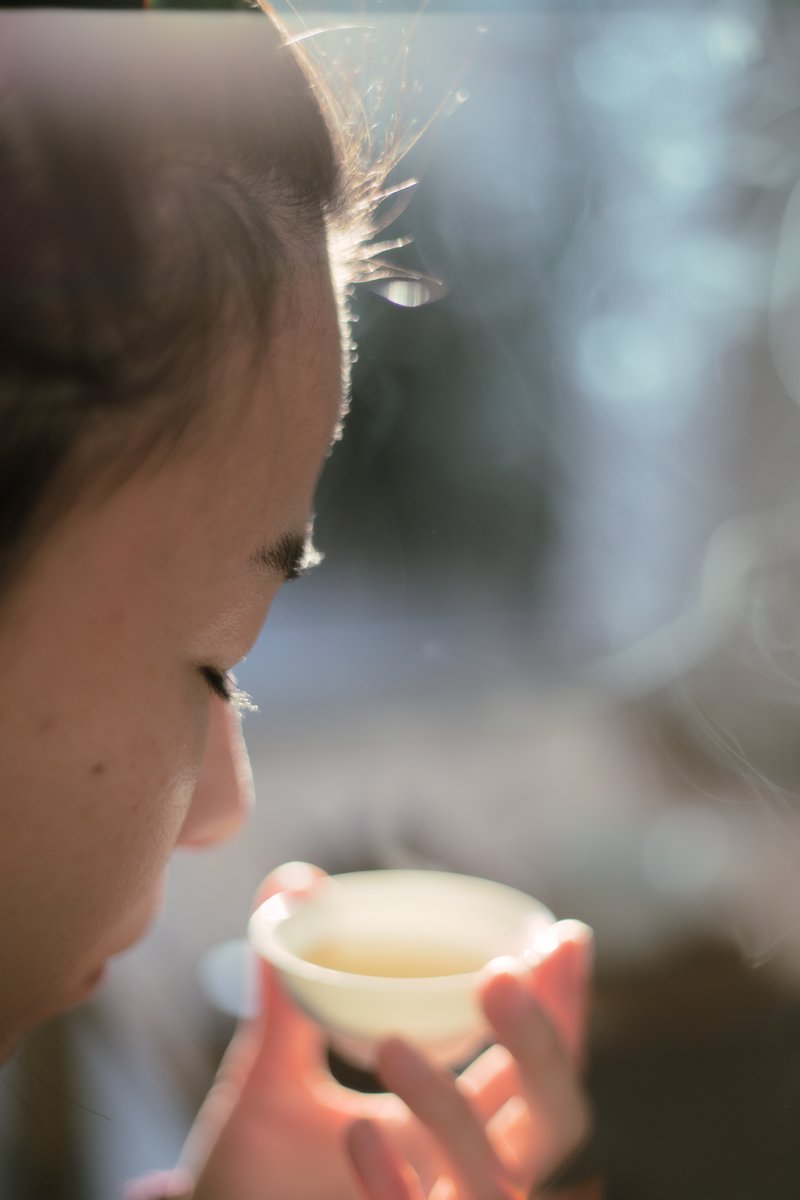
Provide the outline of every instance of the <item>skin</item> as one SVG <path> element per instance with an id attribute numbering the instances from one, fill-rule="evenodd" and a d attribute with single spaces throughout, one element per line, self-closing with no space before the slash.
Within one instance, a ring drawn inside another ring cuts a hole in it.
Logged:
<path id="1" fill-rule="evenodd" d="M 175 846 L 205 847 L 237 832 L 251 804 L 251 781 L 236 713 L 210 689 L 202 668 L 229 669 L 251 648 L 283 579 L 280 564 L 266 565 L 259 551 L 309 527 L 314 489 L 340 412 L 342 393 L 340 319 L 324 255 L 318 246 L 280 297 L 263 368 L 255 377 L 231 349 L 210 419 L 187 448 L 153 471 L 140 471 L 103 502 L 74 509 L 56 525 L 0 608 L 0 760 L 3 764 L 0 935 L 0 1044 L 7 1053 L 27 1028 L 86 997 L 98 983 L 106 960 L 144 935 L 159 907 L 165 869 Z M 527 1194 L 585 1136 L 588 1118 L 578 1079 L 588 974 L 588 930 L 574 922 L 561 922 L 539 965 L 519 975 L 502 964 L 487 972 L 479 990 L 499 1044 L 456 1081 L 399 1041 L 382 1047 L 381 1067 L 390 1095 L 362 1097 L 337 1085 L 327 1072 L 321 1035 L 287 1000 L 266 963 L 262 968 L 263 1007 L 259 1018 L 239 1029 L 185 1150 L 193 1200 L 507 1200 Z M 257 901 L 277 889 L 311 889 L 320 872 L 296 866 L 265 881 Z"/>
<path id="2" fill-rule="evenodd" d="M 0 908 L 1 977 L 16 984 L 0 992 L 0 1032 L 7 1048 L 25 1028 L 83 997 L 108 958 L 142 936 L 158 910 L 164 870 L 175 845 L 208 845 L 238 830 L 251 802 L 249 771 L 234 712 L 211 691 L 199 668 L 229 669 L 251 648 L 282 580 L 279 571 L 251 561 L 259 546 L 307 529 L 317 475 L 328 450 L 342 395 L 338 315 L 327 272 L 308 266 L 301 275 L 295 295 L 279 306 L 277 327 L 265 371 L 254 381 L 236 358 L 230 364 L 209 426 L 186 453 L 154 472 L 141 471 L 103 503 L 77 510 L 60 522 L 0 611 L 0 659 L 4 664 L 0 706 L 0 758 L 5 768 L 0 800 L 0 870 L 6 901 Z"/>
<path id="3" fill-rule="evenodd" d="M 290 1003 L 267 964 L 260 964 L 263 1005 L 258 1019 L 239 1028 L 187 1145 L 184 1160 L 195 1185 L 192 1200 L 396 1200 L 524 1200 L 587 1136 L 590 1118 L 579 1080 L 592 946 L 588 929 L 579 922 L 561 921 L 554 929 L 537 967 L 521 971 L 500 960 L 487 967 L 478 992 L 497 1042 L 457 1078 L 431 1064 L 413 1047 L 395 1039 L 382 1045 L 378 1063 L 388 1094 L 364 1096 L 342 1087 L 327 1072 L 324 1040 L 318 1029 Z M 306 864 L 291 864 L 268 877 L 256 897 L 257 903 L 277 891 L 309 891 L 322 873 Z M 601 1200 L 600 1182 L 582 1188 L 579 1200 Z"/>

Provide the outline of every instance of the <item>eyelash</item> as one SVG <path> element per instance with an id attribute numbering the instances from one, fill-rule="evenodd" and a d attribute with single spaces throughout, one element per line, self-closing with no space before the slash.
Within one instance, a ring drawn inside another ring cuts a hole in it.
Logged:
<path id="1" fill-rule="evenodd" d="M 203 666 L 200 670 L 212 694 L 233 706 L 240 715 L 246 712 L 258 712 L 257 706 L 246 692 L 239 688 L 232 673 L 228 671 L 222 671 L 209 666 Z"/>
<path id="2" fill-rule="evenodd" d="M 209 666 L 201 667 L 201 672 L 212 693 L 226 702 L 230 702 L 235 697 L 235 684 L 229 671 L 221 671 Z"/>

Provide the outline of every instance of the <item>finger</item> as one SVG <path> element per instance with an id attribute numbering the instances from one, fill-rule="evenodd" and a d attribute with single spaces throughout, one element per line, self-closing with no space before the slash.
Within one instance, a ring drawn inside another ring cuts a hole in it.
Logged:
<path id="1" fill-rule="evenodd" d="M 482 1121 L 450 1072 L 431 1063 L 409 1044 L 397 1039 L 391 1039 L 380 1045 L 378 1053 L 378 1072 L 386 1086 L 401 1098 L 411 1111 L 433 1136 L 451 1167 L 454 1175 L 472 1200 L 506 1200 L 513 1195 L 504 1166 L 488 1138 Z"/>
<path id="2" fill-rule="evenodd" d="M 321 1072 L 325 1060 L 321 1034 L 315 1025 L 292 1005 L 281 986 L 276 971 L 265 962 L 257 958 L 256 968 L 259 1002 L 256 1016 L 240 1022 L 218 1070 L 215 1081 L 193 1125 L 181 1155 L 182 1161 L 193 1170 L 205 1158 L 207 1151 L 235 1107 L 245 1095 L 255 1099 L 257 1103 L 269 1105 L 275 1095 L 285 1096 L 289 1086 L 304 1086 L 312 1074 Z M 276 869 L 261 884 L 254 899 L 253 909 L 282 890 L 298 896 L 309 892 L 325 874 L 320 869 L 303 863 L 290 863 Z"/>
<path id="3" fill-rule="evenodd" d="M 561 921 L 547 928 L 532 945 L 531 952 L 537 958 L 533 966 L 525 967 L 521 959 L 501 958 L 488 963 L 479 985 L 479 998 L 496 974 L 517 974 L 549 1017 L 562 1040 L 569 1057 L 576 1063 L 582 1059 L 591 932 L 584 924 L 574 921 Z M 476 1109 L 487 1122 L 513 1097 L 521 1093 L 520 1075 L 515 1061 L 504 1047 L 494 1046 L 482 1054 L 461 1076 Z"/>
<path id="4" fill-rule="evenodd" d="M 519 960 L 497 959 L 487 965 L 479 986 L 479 997 L 497 974 L 518 974 L 554 1025 L 572 1062 L 580 1068 L 583 1064 L 589 981 L 593 947 L 591 930 L 580 921 L 562 921 L 550 927 L 532 948 L 539 961 L 525 971 Z M 504 1047 L 492 1046 L 462 1073 L 462 1081 L 477 1111 L 487 1121 L 521 1089 L 519 1070 L 513 1058 Z"/>
<path id="5" fill-rule="evenodd" d="M 486 1123 L 504 1106 L 511 1097 L 520 1094 L 522 1087 L 519 1070 L 510 1053 L 504 1046 L 496 1043 L 488 1048 L 463 1071 L 460 1077 L 461 1086 L 481 1120 Z"/>
<path id="6" fill-rule="evenodd" d="M 295 897 L 310 895 L 327 875 L 322 869 L 306 862 L 296 861 L 280 865 L 267 875 L 256 890 L 252 906 L 253 910 L 277 893 L 284 892 Z"/>
<path id="7" fill-rule="evenodd" d="M 282 984 L 279 973 L 271 964 L 259 958 L 256 967 L 259 1002 L 257 1014 L 243 1032 L 243 1037 L 252 1043 L 254 1056 L 249 1072 L 253 1082 L 261 1086 L 277 1078 L 300 1079 L 310 1072 L 319 1072 L 325 1062 L 324 1038 L 318 1026 L 297 1007 Z M 325 876 L 323 871 L 307 863 L 293 862 L 279 867 L 268 875 L 256 891 L 253 909 L 280 892 L 284 892 L 296 898 L 311 894 Z"/>
<path id="8" fill-rule="evenodd" d="M 368 1200 L 426 1200 L 419 1180 L 408 1163 L 402 1158 L 372 1121 L 360 1120 L 350 1124 L 345 1134 L 346 1148 L 363 1191 Z"/>
<path id="9" fill-rule="evenodd" d="M 485 1011 L 500 1041 L 512 1055 L 518 1068 L 522 1094 L 527 1106 L 513 1108 L 513 1122 L 506 1130 L 508 1141 L 513 1141 L 521 1158 L 521 1168 L 540 1178 L 550 1171 L 586 1137 L 589 1129 L 589 1112 L 574 1067 L 554 1026 L 523 981 L 513 974 L 498 974 L 484 986 L 482 997 Z"/>
<path id="10" fill-rule="evenodd" d="M 539 958 L 528 975 L 530 987 L 540 1004 L 551 1020 L 574 1064 L 581 1066 L 584 1058 L 589 985 L 593 956 L 593 935 L 591 929 L 582 922 L 574 920 L 562 920 L 551 926 L 538 937 L 532 948 L 533 954 Z"/>

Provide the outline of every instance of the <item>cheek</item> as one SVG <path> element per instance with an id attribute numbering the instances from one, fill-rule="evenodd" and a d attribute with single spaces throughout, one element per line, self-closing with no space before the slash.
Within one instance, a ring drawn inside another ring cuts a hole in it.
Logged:
<path id="1" fill-rule="evenodd" d="M 118 875 L 131 886 L 145 887 L 161 870 L 174 847 L 191 802 L 201 762 L 206 733 L 206 706 L 181 703 L 174 699 L 168 703 L 151 702 L 137 718 L 112 731 L 83 764 L 87 780 L 81 824 L 92 831 L 92 839 L 106 866 L 105 873 L 111 888 Z"/>
<path id="2" fill-rule="evenodd" d="M 0 874 L 5 902 L 0 907 L 0 977 L 21 981 L 12 994 L 0 994 L 0 1030 L 20 1028 L 76 1001 L 82 981 L 108 957 L 137 941 L 146 931 L 156 911 L 161 877 L 188 811 L 205 737 L 205 707 L 201 693 L 187 702 L 178 697 L 171 705 L 122 703 L 111 695 L 103 708 L 58 704 L 55 692 L 41 691 L 13 709 L 0 707 L 0 762 L 4 767 L 0 790 Z"/>
<path id="3" fill-rule="evenodd" d="M 111 886 L 120 872 L 128 883 L 139 878 L 144 883 L 160 870 L 172 850 L 190 804 L 196 776 L 197 758 L 190 752 L 182 753 L 175 746 L 164 747 L 144 738 L 141 743 L 141 756 L 132 764 L 110 754 L 92 767 L 92 782 L 86 788 L 77 821 L 99 857 L 97 873 L 104 873 Z"/>
<path id="4" fill-rule="evenodd" d="M 31 914 L 37 913 L 43 930 L 49 920 L 75 954 L 100 939 L 153 891 L 174 846 L 189 806 L 205 738 L 205 707 L 199 697 L 165 696 L 161 699 L 107 694 L 105 703 L 87 704 L 79 713 L 49 697 L 28 710 L 27 732 L 20 728 L 16 745 L 25 751 L 14 756 L 16 778 L 10 781 L 16 794 L 26 796 L 25 810 L 11 815 L 11 835 L 5 845 L 14 851 L 9 866 Z M 17 864 L 28 863 L 24 872 Z"/>

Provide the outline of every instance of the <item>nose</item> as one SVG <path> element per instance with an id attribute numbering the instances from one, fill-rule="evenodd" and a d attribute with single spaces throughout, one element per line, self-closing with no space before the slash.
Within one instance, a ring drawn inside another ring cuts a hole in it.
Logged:
<path id="1" fill-rule="evenodd" d="M 215 697 L 210 702 L 207 737 L 199 775 L 191 804 L 178 839 L 178 845 L 198 848 L 210 846 L 233 836 L 242 825 L 253 803 L 253 783 L 249 760 L 241 731 L 239 716 L 231 705 Z"/>

